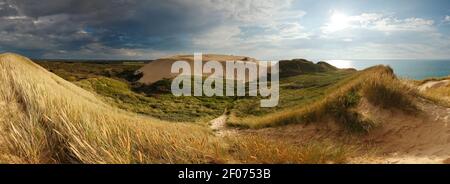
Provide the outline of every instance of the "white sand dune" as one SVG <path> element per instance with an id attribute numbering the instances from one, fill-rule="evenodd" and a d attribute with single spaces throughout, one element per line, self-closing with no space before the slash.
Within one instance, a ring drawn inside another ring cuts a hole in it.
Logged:
<path id="1" fill-rule="evenodd" d="M 171 68 L 173 63 L 177 61 L 185 61 L 189 63 L 191 67 L 191 73 L 193 73 L 194 65 L 194 59 L 193 55 L 179 55 L 166 58 L 162 58 L 151 62 L 147 64 L 137 71 L 138 73 L 142 73 L 143 77 L 138 81 L 142 83 L 150 84 L 158 81 L 164 79 L 170 79 L 174 78 L 179 74 L 175 73 L 171 73 Z M 211 54 L 204 54 L 202 57 L 202 61 L 206 62 L 207 61 L 217 61 L 221 63 L 223 68 L 225 69 L 225 65 L 227 61 L 243 61 L 256 62 L 256 59 L 248 57 L 242 56 L 223 55 Z M 211 74 L 203 73 L 204 76 L 208 76 Z M 245 81 L 252 80 L 254 79 L 246 79 Z"/>

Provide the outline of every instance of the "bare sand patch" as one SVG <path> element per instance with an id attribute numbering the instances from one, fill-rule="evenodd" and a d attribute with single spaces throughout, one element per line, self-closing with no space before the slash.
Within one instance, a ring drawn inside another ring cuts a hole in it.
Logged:
<path id="1" fill-rule="evenodd" d="M 193 74 L 194 63 L 194 59 L 193 55 L 178 55 L 173 57 L 162 58 L 151 62 L 147 64 L 137 71 L 137 73 L 142 73 L 143 75 L 139 82 L 147 84 L 151 84 L 160 80 L 165 79 L 170 79 L 174 78 L 179 75 L 176 73 L 171 73 L 171 68 L 173 63 L 177 61 L 185 61 L 189 63 Z M 256 62 L 256 59 L 248 57 L 242 56 L 223 55 L 211 54 L 202 55 L 202 61 L 206 62 L 207 61 L 217 61 L 223 65 L 221 66 L 225 69 L 226 61 L 237 61 Z M 203 73 L 204 76 L 209 76 L 211 73 Z M 251 80 L 253 79 L 248 79 Z"/>

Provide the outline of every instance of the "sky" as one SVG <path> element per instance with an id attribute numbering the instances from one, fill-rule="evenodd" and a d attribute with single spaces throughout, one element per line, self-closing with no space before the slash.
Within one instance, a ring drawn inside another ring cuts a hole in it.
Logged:
<path id="1" fill-rule="evenodd" d="M 195 52 L 243 55 L 263 60 L 273 60 L 299 58 L 315 60 L 346 59 L 450 59 L 450 1 L 444 0 L 281 0 L 93 0 L 0 0 L 0 52 L 14 52 L 34 58 L 61 59 L 154 59 L 175 54 L 191 54 Z"/>

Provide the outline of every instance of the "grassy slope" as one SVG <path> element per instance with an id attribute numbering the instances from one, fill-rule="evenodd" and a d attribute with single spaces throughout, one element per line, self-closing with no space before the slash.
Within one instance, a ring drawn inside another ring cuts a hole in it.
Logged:
<path id="1" fill-rule="evenodd" d="M 302 59 L 295 59 L 291 60 L 284 60 L 280 61 L 280 77 L 283 78 L 295 76 L 302 74 L 315 73 L 320 72 L 335 71 L 338 69 L 337 68 L 327 63 L 323 62 L 319 62 L 316 64 L 310 61 Z"/>
<path id="2" fill-rule="evenodd" d="M 353 74 L 331 86 L 321 92 L 325 94 L 318 100 L 298 106 L 287 108 L 261 116 L 232 116 L 228 124 L 232 126 L 236 126 L 248 128 L 260 128 L 284 125 L 294 123 L 306 123 L 319 121 L 324 118 L 331 118 L 350 130 L 358 132 L 367 132 L 376 125 L 369 117 L 365 117 L 355 110 L 362 98 L 366 98 L 372 104 L 385 108 L 396 108 L 411 112 L 415 111 L 416 109 L 411 99 L 413 95 L 411 90 L 395 78 L 392 69 L 382 66 L 377 66 Z"/>
<path id="3" fill-rule="evenodd" d="M 232 100 L 231 98 L 215 98 L 193 97 L 175 97 L 168 93 L 147 93 L 144 91 L 146 87 L 133 82 L 138 79 L 132 74 L 143 65 L 139 63 L 134 64 L 130 63 L 125 64 L 109 63 L 102 64 L 86 63 L 50 62 L 39 62 L 37 63 L 61 77 L 72 82 L 85 89 L 99 94 L 106 102 L 125 110 L 151 116 L 170 121 L 203 121 L 211 119 L 220 115 Z"/>
<path id="4" fill-rule="evenodd" d="M 281 79 L 280 84 L 280 97 L 279 106 L 272 108 L 260 108 L 260 98 L 242 98 L 235 101 L 231 110 L 230 110 L 236 117 L 259 116 L 289 108 L 296 108 L 307 105 L 324 97 L 330 87 L 331 88 L 336 83 L 355 74 L 351 71 L 328 71 L 330 72 L 310 73 Z"/>
<path id="5" fill-rule="evenodd" d="M 69 62 L 44 61 L 35 62 L 49 71 L 57 75 L 66 80 L 71 82 L 78 81 L 85 79 L 93 78 L 102 76 L 111 78 L 125 82 L 134 80 L 138 80 L 132 76 L 134 76 L 134 72 L 145 64 L 139 62 L 133 63 L 129 62 L 123 63 L 107 63 L 103 64 L 95 63 Z"/>
<path id="6" fill-rule="evenodd" d="M 138 113 L 152 116 L 161 119 L 173 121 L 196 121 L 207 120 L 220 115 L 229 103 L 227 98 L 213 98 L 191 97 L 175 97 L 170 94 L 160 94 L 149 96 L 134 92 L 128 84 L 114 79 L 103 77 L 99 77 L 82 80 L 75 83 L 82 87 L 98 94 L 102 97 L 106 97 L 105 100 L 118 107 L 125 110 Z"/>
<path id="7" fill-rule="evenodd" d="M 173 123 L 141 116 L 120 110 L 102 102 L 96 96 L 49 72 L 24 57 L 13 54 L 0 54 L 0 61 L 0 128 L 0 162 L 15 163 L 215 163 L 219 162 L 256 163 L 299 163 L 310 162 L 319 163 L 344 162 L 347 156 L 344 152 L 328 152 L 329 147 L 304 147 L 285 144 L 281 142 L 267 140 L 256 137 L 241 137 L 222 140 L 212 134 L 208 128 L 196 124 L 184 123 Z"/>

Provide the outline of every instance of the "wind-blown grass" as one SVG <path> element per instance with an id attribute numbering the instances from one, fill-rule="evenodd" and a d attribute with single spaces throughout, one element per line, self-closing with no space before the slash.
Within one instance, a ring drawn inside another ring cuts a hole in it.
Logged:
<path id="1" fill-rule="evenodd" d="M 450 107 L 450 85 L 446 85 L 448 86 L 444 86 L 437 88 L 429 89 L 424 92 L 424 95 L 438 102 L 438 103 L 448 107 Z"/>
<path id="2" fill-rule="evenodd" d="M 256 135 L 241 135 L 231 140 L 232 146 L 231 150 L 234 157 L 246 163 L 283 163 L 287 164 L 292 163 L 304 163 L 311 164 L 318 163 L 322 164 L 337 163 L 346 163 L 355 150 L 353 147 L 341 145 L 340 144 L 325 142 L 308 142 L 301 146 L 294 146 L 281 140 L 275 140 L 267 137 Z"/>
<path id="3" fill-rule="evenodd" d="M 2 120 L 1 124 L 5 127 L 4 138 L 9 146 L 10 154 L 22 158 L 21 162 L 30 163 L 191 163 L 214 162 L 221 157 L 223 149 L 217 139 L 205 128 L 191 124 L 171 123 L 145 117 L 141 117 L 112 108 L 98 100 L 95 96 L 56 76 L 44 70 L 25 58 L 9 54 L 1 56 L 0 74 L 2 80 L 0 89 L 1 93 L 0 100 L 9 105 L 1 107 L 7 112 L 8 118 Z"/>
<path id="4" fill-rule="evenodd" d="M 94 95 L 72 84 L 45 70 L 24 57 L 13 54 L 1 54 L 0 60 L 0 162 L 13 163 L 221 163 L 248 162 L 249 157 L 239 153 L 248 153 L 252 151 L 259 153 L 266 151 L 270 153 L 277 149 L 284 149 L 282 155 L 259 155 L 251 160 L 252 163 L 300 163 L 307 160 L 285 155 L 297 155 L 304 154 L 309 151 L 291 144 L 292 148 L 277 147 L 278 143 L 272 142 L 265 145 L 270 149 L 252 144 L 246 138 L 239 141 L 227 141 L 213 135 L 209 129 L 198 124 L 190 123 L 174 123 L 141 116 L 112 107 L 104 103 Z M 329 160 L 335 160 L 338 156 L 323 151 L 309 152 L 320 159 L 320 163 Z M 317 150 L 327 149 L 318 145 Z"/>

